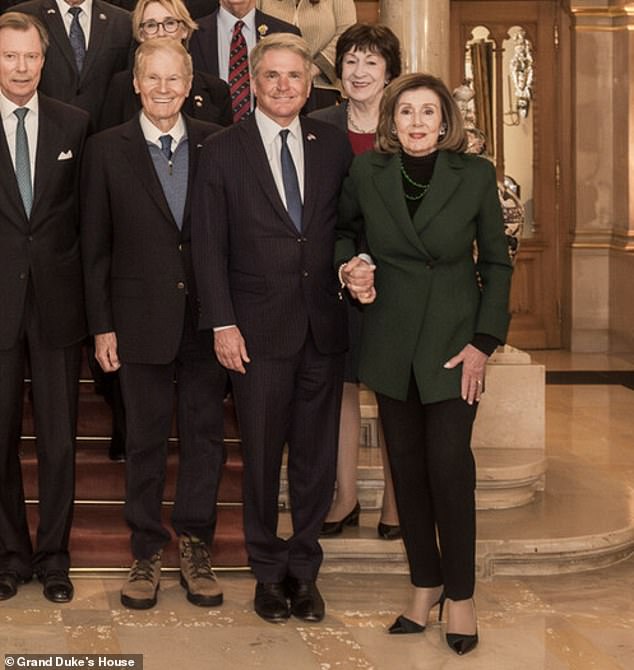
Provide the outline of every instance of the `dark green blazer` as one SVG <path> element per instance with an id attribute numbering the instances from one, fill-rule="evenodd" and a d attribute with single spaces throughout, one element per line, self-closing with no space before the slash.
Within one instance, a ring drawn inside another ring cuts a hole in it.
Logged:
<path id="1" fill-rule="evenodd" d="M 403 190 L 399 155 L 369 152 L 355 158 L 341 195 L 335 263 L 339 265 L 355 254 L 355 239 L 363 232 L 377 268 L 375 273 L 376 301 L 365 307 L 359 378 L 372 389 L 395 399 L 406 400 L 412 369 L 423 404 L 460 397 L 461 367 L 449 371 L 442 366 L 471 341 L 476 332 L 490 334 L 504 343 L 509 323 L 508 302 L 512 270 L 498 197 L 494 167 L 486 160 L 476 156 L 439 151 L 429 189 L 412 220 L 409 214 Z M 478 261 L 473 258 L 473 241 L 478 246 Z M 479 287 L 476 271 L 482 280 Z"/>

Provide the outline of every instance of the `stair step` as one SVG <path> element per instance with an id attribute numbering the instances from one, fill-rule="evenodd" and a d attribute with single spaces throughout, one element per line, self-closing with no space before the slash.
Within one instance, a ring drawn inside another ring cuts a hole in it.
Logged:
<path id="1" fill-rule="evenodd" d="M 78 440 L 76 456 L 76 479 L 75 498 L 76 502 L 109 501 L 116 502 L 125 500 L 125 464 L 111 461 L 108 457 L 107 441 L 91 440 Z M 226 445 L 227 456 L 220 485 L 218 498 L 219 502 L 240 503 L 242 499 L 242 461 L 239 443 L 229 441 Z M 34 440 L 23 440 L 21 446 L 21 457 L 25 495 L 28 500 L 36 500 L 38 495 L 37 466 Z M 164 497 L 164 501 L 173 501 L 175 497 L 176 483 L 178 471 L 178 443 L 171 440 L 168 449 L 167 470 Z"/>
<path id="2" fill-rule="evenodd" d="M 111 410 L 103 398 L 94 391 L 94 383 L 90 380 L 82 380 L 79 386 L 79 399 L 77 433 L 78 437 L 110 437 L 112 430 L 112 419 Z M 224 400 L 225 428 L 225 439 L 239 439 L 239 433 L 233 400 L 229 397 Z M 22 435 L 31 437 L 35 434 L 34 427 L 32 405 L 30 395 L 30 384 L 26 383 L 25 387 Z M 175 416 L 172 423 L 171 437 L 177 436 L 176 421 Z"/>
<path id="3" fill-rule="evenodd" d="M 123 504 L 94 504 L 76 503 L 70 539 L 70 553 L 73 568 L 108 569 L 128 569 L 132 561 L 130 549 L 130 533 L 123 516 Z M 218 510 L 216 531 L 211 550 L 214 567 L 242 568 L 248 564 L 244 545 L 242 511 L 241 505 L 219 505 Z M 164 552 L 163 566 L 169 568 L 179 567 L 177 542 L 174 536 Z M 38 519 L 37 504 L 27 504 L 29 522 L 34 542 Z M 170 529 L 169 519 L 171 511 L 171 505 L 164 505 L 162 511 L 163 523 Z"/>

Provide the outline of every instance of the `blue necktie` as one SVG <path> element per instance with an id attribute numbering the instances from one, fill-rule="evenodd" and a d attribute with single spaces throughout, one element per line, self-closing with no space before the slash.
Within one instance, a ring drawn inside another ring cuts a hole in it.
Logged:
<path id="1" fill-rule="evenodd" d="M 72 17 L 69 34 L 70 43 L 73 51 L 78 71 L 81 73 L 86 53 L 85 35 L 83 30 L 79 21 L 79 16 L 82 11 L 80 7 L 74 6 L 68 10 Z"/>
<path id="2" fill-rule="evenodd" d="M 32 193 L 31 170 L 29 152 L 28 140 L 25 127 L 25 117 L 29 108 L 19 108 L 14 110 L 14 113 L 18 119 L 16 133 L 15 156 L 15 171 L 19 190 L 27 216 L 30 216 L 32 205 Z"/>
<path id="3" fill-rule="evenodd" d="M 302 226 L 302 212 L 303 208 L 296 169 L 287 143 L 287 139 L 290 132 L 287 128 L 279 132 L 282 141 L 281 152 L 281 163 L 283 183 L 286 200 L 287 211 L 297 230 L 301 232 Z"/>
<path id="4" fill-rule="evenodd" d="M 158 138 L 161 144 L 161 150 L 163 154 L 164 154 L 168 161 L 170 161 L 172 157 L 172 148 L 171 150 L 172 142 L 172 136 L 168 134 L 169 135 L 163 135 Z"/>

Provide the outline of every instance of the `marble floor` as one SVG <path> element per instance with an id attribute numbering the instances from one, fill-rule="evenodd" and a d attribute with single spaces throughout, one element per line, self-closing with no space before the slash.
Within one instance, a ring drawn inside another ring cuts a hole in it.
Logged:
<path id="1" fill-rule="evenodd" d="M 319 581 L 329 609 L 325 621 L 314 626 L 293 620 L 278 626 L 261 621 L 251 610 L 253 579 L 247 572 L 222 572 L 225 602 L 220 608 L 207 610 L 188 603 L 174 573 L 164 575 L 158 607 L 146 612 L 129 612 L 118 603 L 122 575 L 75 573 L 76 597 L 70 605 L 57 606 L 44 600 L 38 583 L 22 586 L 17 597 L 0 603 L 0 660 L 6 654 L 142 654 L 145 670 L 262 668 L 266 670 L 403 669 L 443 670 L 469 666 L 474 670 L 632 670 L 634 666 L 634 556 L 629 553 L 625 559 L 608 567 L 568 574 L 512 577 L 497 575 L 479 580 L 476 595 L 481 643 L 469 657 L 457 658 L 444 644 L 442 624 L 432 623 L 423 635 L 391 637 L 385 631 L 407 599 L 407 576 L 368 571 L 368 564 L 359 564 L 363 574 L 324 571 Z M 479 515 L 483 540 L 491 527 L 506 524 L 509 537 L 554 528 L 555 533 L 572 535 L 597 534 L 616 515 L 625 525 L 634 523 L 634 390 L 621 384 L 553 384 L 547 387 L 547 455 L 558 475 L 548 479 L 543 499 L 526 511 L 510 510 L 502 516 Z M 634 356 L 573 355 L 560 352 L 534 352 L 534 359 L 545 364 L 548 371 L 585 370 L 634 371 Z M 371 534 L 376 515 L 362 515 L 362 533 Z"/>

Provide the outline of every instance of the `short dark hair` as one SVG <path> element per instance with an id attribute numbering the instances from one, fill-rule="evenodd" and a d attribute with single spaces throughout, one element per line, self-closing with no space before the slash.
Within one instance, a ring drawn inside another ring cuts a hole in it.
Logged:
<path id="1" fill-rule="evenodd" d="M 42 49 L 42 54 L 45 56 L 49 43 L 48 33 L 42 22 L 36 17 L 32 15 L 15 11 L 10 11 L 0 16 L 0 30 L 7 28 L 27 32 L 29 28 L 34 27 L 38 33 Z"/>
<path id="2" fill-rule="evenodd" d="M 401 73 L 402 67 L 400 43 L 398 37 L 387 26 L 358 23 L 350 27 L 342 33 L 336 44 L 335 69 L 338 78 L 342 77 L 343 57 L 350 51 L 370 51 L 380 55 L 386 60 L 386 70 L 388 81 L 397 78 Z"/>
<path id="3" fill-rule="evenodd" d="M 393 80 L 385 89 L 380 105 L 379 120 L 377 128 L 375 146 L 376 150 L 382 153 L 397 153 L 401 148 L 400 143 L 394 132 L 394 119 L 397 103 L 403 93 L 416 89 L 427 89 L 432 91 L 440 98 L 442 121 L 446 127 L 444 135 L 439 138 L 437 148 L 464 153 L 467 143 L 462 116 L 453 97 L 442 80 L 430 74 L 424 73 L 410 73 Z"/>

